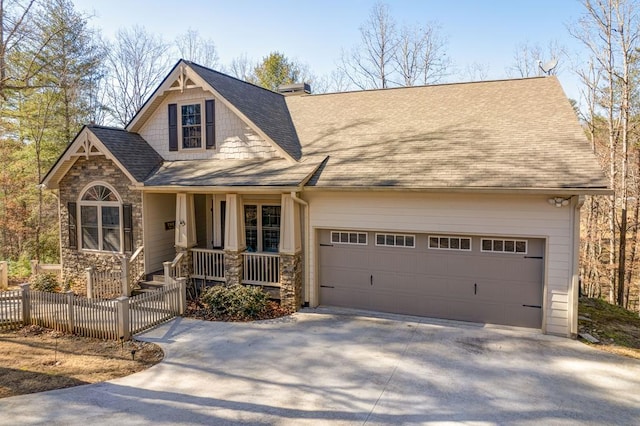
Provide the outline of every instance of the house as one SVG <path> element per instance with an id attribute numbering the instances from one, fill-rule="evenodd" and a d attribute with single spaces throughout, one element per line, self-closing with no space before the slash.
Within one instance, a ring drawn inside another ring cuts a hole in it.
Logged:
<path id="1" fill-rule="evenodd" d="M 283 93 L 272 92 L 181 59 L 125 129 L 85 125 L 45 177 L 42 184 L 59 192 L 61 259 L 64 276 L 81 292 L 87 266 L 105 270 L 132 261 L 145 273 L 163 270 L 172 275 L 185 275 L 194 279 L 266 286 L 288 307 L 327 305 L 535 328 L 547 333 L 574 337 L 577 331 L 579 216 L 585 194 L 610 194 L 605 177 L 588 144 L 574 112 L 555 76 L 547 77 L 312 95 L 305 84 L 285 87 Z"/>

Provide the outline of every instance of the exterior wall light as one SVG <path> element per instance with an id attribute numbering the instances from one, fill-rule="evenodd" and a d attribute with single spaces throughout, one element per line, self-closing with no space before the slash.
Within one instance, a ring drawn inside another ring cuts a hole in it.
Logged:
<path id="1" fill-rule="evenodd" d="M 548 198 L 548 203 L 555 206 L 555 207 L 560 208 L 569 204 L 570 197 L 565 198 L 559 197 Z"/>

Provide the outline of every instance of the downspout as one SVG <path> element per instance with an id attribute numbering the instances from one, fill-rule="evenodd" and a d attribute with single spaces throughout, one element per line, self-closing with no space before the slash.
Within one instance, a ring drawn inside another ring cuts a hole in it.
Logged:
<path id="1" fill-rule="evenodd" d="M 305 222 L 304 231 L 304 270 L 305 268 L 304 276 L 305 298 L 309 300 L 307 300 L 302 302 L 309 303 L 310 299 L 309 261 L 310 263 L 309 255 L 310 243 L 309 238 L 310 232 L 309 213 L 308 202 L 305 201 L 298 197 L 295 191 L 292 191 L 290 194 L 293 201 L 303 206 L 304 210 L 304 218 Z"/>
<path id="2" fill-rule="evenodd" d="M 577 338 L 578 330 L 577 326 L 578 320 L 579 284 L 579 262 L 580 240 L 580 210 L 585 201 L 585 196 L 581 195 L 572 197 L 572 225 L 573 229 L 572 236 L 572 257 L 571 268 L 572 266 L 571 288 L 569 294 L 569 301 L 571 306 L 569 320 L 569 337 L 573 338 Z"/>

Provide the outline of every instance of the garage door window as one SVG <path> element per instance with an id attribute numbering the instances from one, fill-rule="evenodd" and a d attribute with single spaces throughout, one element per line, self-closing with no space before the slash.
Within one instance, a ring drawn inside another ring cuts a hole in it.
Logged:
<path id="1" fill-rule="evenodd" d="M 367 245 L 367 233 L 360 232 L 340 231 L 331 231 L 331 243 L 342 244 Z"/>
<path id="2" fill-rule="evenodd" d="M 395 234 L 386 234 L 376 233 L 376 246 L 385 246 L 402 247 L 415 248 L 415 235 Z"/>
<path id="3" fill-rule="evenodd" d="M 509 253 L 516 254 L 527 254 L 527 240 L 488 239 L 484 239 L 484 237 L 481 241 L 481 251 L 484 252 Z"/>
<path id="4" fill-rule="evenodd" d="M 450 236 L 429 236 L 429 249 L 454 250 L 471 251 L 471 238 L 466 237 Z"/>

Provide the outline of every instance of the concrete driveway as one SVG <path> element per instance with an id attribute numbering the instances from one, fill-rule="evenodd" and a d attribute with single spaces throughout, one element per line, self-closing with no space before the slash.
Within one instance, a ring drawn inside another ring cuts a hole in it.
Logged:
<path id="1" fill-rule="evenodd" d="M 256 323 L 212 323 L 179 318 L 140 337 L 163 346 L 166 356 L 164 361 L 148 370 L 110 382 L 0 400 L 0 424 L 131 425 L 139 424 L 266 425 L 342 424 L 353 425 L 466 423 L 471 424 L 640 424 L 640 362 L 600 352 L 573 340 L 542 335 L 532 331 L 390 315 L 373 317 L 356 311 L 306 310 L 291 317 Z"/>

